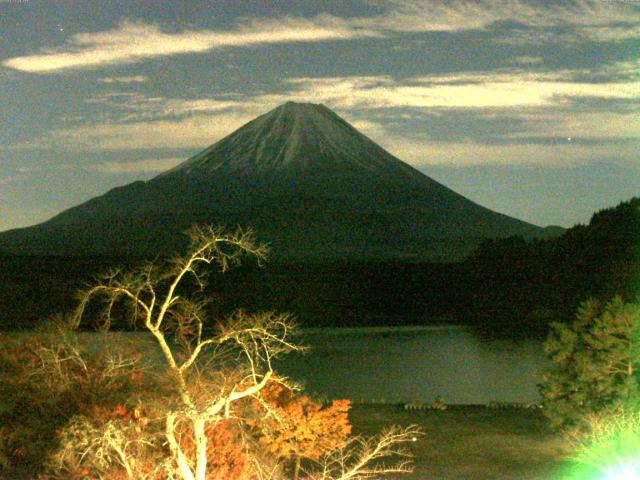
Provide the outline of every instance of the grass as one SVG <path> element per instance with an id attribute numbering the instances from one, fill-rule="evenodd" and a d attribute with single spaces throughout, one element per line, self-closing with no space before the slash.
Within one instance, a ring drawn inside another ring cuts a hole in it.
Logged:
<path id="1" fill-rule="evenodd" d="M 508 480 L 551 480 L 560 479 L 560 472 L 567 467 L 566 456 L 569 445 L 558 436 L 550 432 L 540 411 L 515 409 L 496 410 L 480 406 L 454 406 L 444 410 L 406 411 L 399 406 L 374 404 L 370 405 L 353 405 L 350 417 L 356 434 L 373 435 L 390 424 L 405 425 L 417 424 L 426 434 L 413 445 L 415 472 L 397 478 L 409 480 Z"/>

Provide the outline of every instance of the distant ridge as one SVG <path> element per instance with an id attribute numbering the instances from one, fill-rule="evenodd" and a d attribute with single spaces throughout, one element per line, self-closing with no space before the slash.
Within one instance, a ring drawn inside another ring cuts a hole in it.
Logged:
<path id="1" fill-rule="evenodd" d="M 517 235 L 534 236 L 543 231 L 539 227 L 492 211 L 469 200 L 423 174 L 392 155 L 369 139 L 324 105 L 288 102 L 246 124 L 231 134 L 174 168 L 146 182 L 139 181 L 115 189 L 61 213 L 40 225 L 0 233 L 0 248 L 15 253 L 67 255 L 81 254 L 142 255 L 173 251 L 185 245 L 181 232 L 194 223 L 209 223 L 217 225 L 253 227 L 261 240 L 271 243 L 273 258 L 321 260 L 354 259 L 451 260 L 465 255 L 484 238 Z"/>

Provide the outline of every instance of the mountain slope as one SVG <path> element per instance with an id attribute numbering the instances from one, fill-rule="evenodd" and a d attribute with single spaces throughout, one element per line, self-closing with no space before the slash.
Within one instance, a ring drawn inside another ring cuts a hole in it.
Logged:
<path id="1" fill-rule="evenodd" d="M 0 247 L 13 252 L 45 254 L 151 254 L 159 251 L 168 252 L 183 245 L 184 239 L 179 233 L 195 222 L 256 228 L 260 240 L 270 242 L 275 257 L 321 259 L 355 258 L 453 259 L 467 253 L 483 238 L 518 234 L 535 235 L 540 228 L 481 207 L 433 180 L 391 155 L 324 106 L 289 102 L 257 118 L 185 162 L 147 182 L 137 182 L 118 188 L 59 214 L 41 225 L 0 233 Z"/>

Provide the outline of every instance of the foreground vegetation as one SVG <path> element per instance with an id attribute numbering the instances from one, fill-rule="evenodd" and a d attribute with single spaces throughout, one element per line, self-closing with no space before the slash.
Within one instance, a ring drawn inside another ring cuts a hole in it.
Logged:
<path id="1" fill-rule="evenodd" d="M 110 271 L 80 294 L 80 304 L 72 318 L 59 317 L 51 322 L 52 334 L 5 337 L 0 352 L 0 464 L 8 469 L 20 466 L 34 473 L 47 473 L 59 478 L 93 478 L 143 480 L 169 479 L 186 480 L 277 480 L 282 479 L 355 480 L 412 470 L 402 445 L 416 440 L 422 433 L 415 427 L 391 427 L 372 439 L 352 437 L 348 419 L 349 401 L 334 401 L 325 406 L 299 394 L 297 387 L 275 372 L 271 362 L 283 354 L 301 348 L 291 341 L 292 324 L 288 316 L 271 313 L 247 314 L 241 311 L 212 325 L 207 320 L 207 297 L 192 297 L 193 288 L 183 288 L 187 280 L 200 287 L 205 283 L 203 267 L 216 265 L 224 272 L 246 253 L 262 260 L 265 248 L 255 244 L 250 233 L 227 235 L 209 227 L 195 227 L 189 232 L 191 243 L 188 253 L 163 264 L 146 263 L 128 272 Z M 96 351 L 79 341 L 75 331 L 86 320 L 105 333 L 114 321 L 126 319 L 132 328 L 140 327 L 155 345 L 159 360 L 142 365 L 142 343 L 130 343 L 131 352 L 103 337 Z"/>
<path id="2" fill-rule="evenodd" d="M 635 411 L 640 405 L 640 384 L 638 376 L 640 369 L 640 303 L 625 303 L 619 296 L 607 303 L 590 299 L 582 303 L 576 313 L 574 321 L 569 324 L 556 323 L 543 346 L 553 365 L 545 374 L 545 382 L 541 389 L 545 414 L 553 428 L 589 430 L 592 415 L 614 412 L 622 407 Z"/>
<path id="3" fill-rule="evenodd" d="M 631 479 L 640 477 L 640 378 L 640 302 L 625 303 L 619 296 L 608 302 L 602 302 L 592 299 L 583 302 L 577 311 L 574 321 L 569 324 L 554 323 L 544 346 L 553 366 L 545 373 L 545 381 L 541 388 L 543 411 L 549 422 L 549 426 L 558 430 L 570 443 L 575 467 L 562 478 L 573 479 L 625 478 Z"/>

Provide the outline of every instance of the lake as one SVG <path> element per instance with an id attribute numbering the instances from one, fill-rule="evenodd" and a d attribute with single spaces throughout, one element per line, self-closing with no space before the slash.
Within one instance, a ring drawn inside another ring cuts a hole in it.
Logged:
<path id="1" fill-rule="evenodd" d="M 367 402 L 405 402 L 428 403 L 439 397 L 449 404 L 486 404 L 493 401 L 531 403 L 541 399 L 536 385 L 542 381 L 542 372 L 548 365 L 540 340 L 516 340 L 490 339 L 476 336 L 470 328 L 462 326 L 431 326 L 425 327 L 331 329 L 308 329 L 300 333 L 299 342 L 310 347 L 307 353 L 289 355 L 279 365 L 278 370 L 304 385 L 307 391 L 330 399 L 341 398 Z"/>
<path id="2" fill-rule="evenodd" d="M 492 401 L 530 403 L 540 401 L 537 385 L 542 381 L 542 372 L 548 366 L 540 340 L 489 339 L 477 336 L 469 326 L 445 326 L 338 328 L 301 329 L 293 341 L 309 347 L 308 352 L 290 354 L 276 364 L 276 370 L 303 385 L 307 392 L 330 399 L 347 398 L 357 402 L 416 403 L 429 403 L 439 397 L 448 404 L 486 404 Z M 154 341 L 147 332 L 121 333 L 108 333 L 110 341 L 122 345 L 129 343 L 144 353 L 144 358 L 151 364 L 160 364 L 162 360 Z M 80 333 L 79 340 L 98 351 L 108 342 L 96 333 Z"/>

